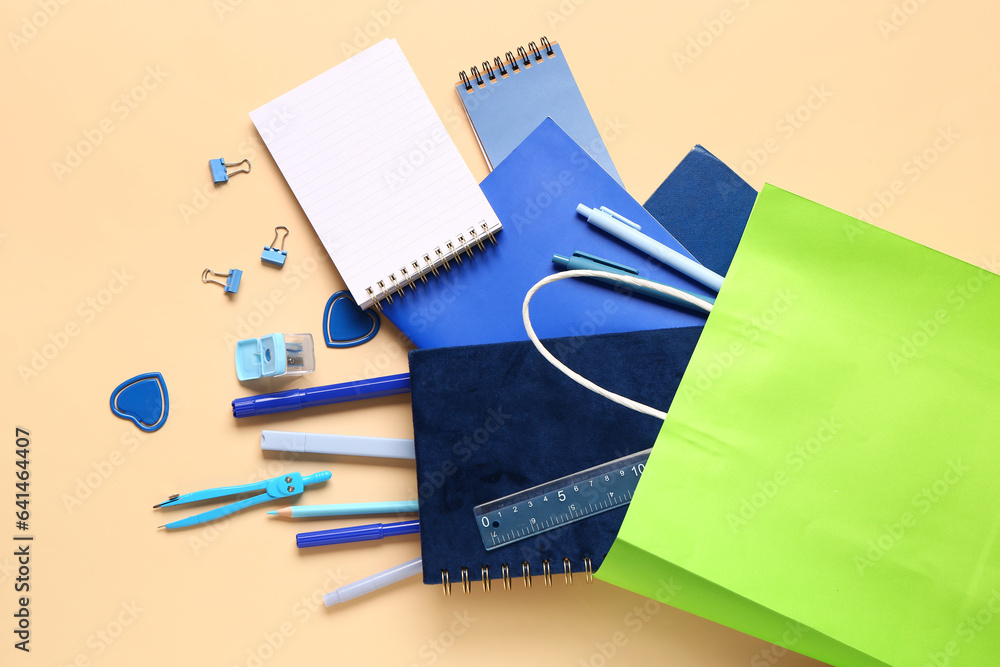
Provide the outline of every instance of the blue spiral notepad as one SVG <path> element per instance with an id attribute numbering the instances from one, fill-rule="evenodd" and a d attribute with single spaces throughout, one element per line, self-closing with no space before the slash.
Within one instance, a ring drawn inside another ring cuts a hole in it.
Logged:
<path id="1" fill-rule="evenodd" d="M 579 89 L 559 44 L 550 43 L 543 36 L 540 47 L 534 42 L 506 55 L 470 68 L 469 74 L 462 70 L 456 89 L 472 125 L 490 169 L 494 169 L 514 150 L 529 133 L 548 117 L 553 119 L 610 174 L 621 184 L 621 179 L 612 162 L 605 144 Z"/>
<path id="2" fill-rule="evenodd" d="M 551 119 L 545 121 L 479 185 L 503 226 L 494 246 L 489 245 L 459 266 L 452 263 L 451 270 L 406 292 L 406 296 L 383 306 L 384 313 L 420 348 L 527 340 L 521 314 L 523 297 L 537 281 L 557 271 L 551 256 L 582 251 L 637 269 L 640 275 L 703 296 L 715 296 L 692 280 L 584 221 L 575 211 L 579 203 L 610 208 L 641 225 L 644 233 L 690 257 L 689 253 L 590 156 Z M 539 291 L 532 301 L 532 322 L 539 337 L 554 337 L 702 325 L 704 315 L 640 296 L 624 297 L 605 285 L 580 280 L 562 281 Z"/>

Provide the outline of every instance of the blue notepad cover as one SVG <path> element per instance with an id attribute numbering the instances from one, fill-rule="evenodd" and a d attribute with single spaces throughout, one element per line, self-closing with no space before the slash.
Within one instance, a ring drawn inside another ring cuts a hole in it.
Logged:
<path id="1" fill-rule="evenodd" d="M 508 64 L 508 76 L 495 75 L 493 80 L 483 76 L 484 85 L 480 88 L 474 78 L 469 81 L 473 89 L 468 92 L 463 82 L 457 85 L 456 90 L 464 106 L 485 153 L 494 169 L 547 117 L 551 117 L 607 171 L 617 180 L 621 182 L 604 142 L 578 87 L 559 44 L 551 44 L 553 55 L 549 56 L 544 47 L 537 52 L 543 59 L 537 62 L 533 51 L 529 58 L 530 67 L 518 59 L 519 69 L 514 72 Z"/>

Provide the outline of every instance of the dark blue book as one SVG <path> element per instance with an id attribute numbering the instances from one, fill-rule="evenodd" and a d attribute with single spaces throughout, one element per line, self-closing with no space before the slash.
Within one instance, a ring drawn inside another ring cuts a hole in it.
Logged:
<path id="1" fill-rule="evenodd" d="M 662 424 L 661 420 L 627 409 L 578 385 L 548 363 L 528 341 L 411 351 L 409 359 L 412 397 L 424 584 L 441 584 L 443 576 L 460 589 L 463 576 L 472 581 L 503 579 L 504 568 L 520 587 L 524 562 L 532 576 L 541 575 L 547 560 L 552 574 L 562 579 L 564 557 L 576 575 L 598 568 L 615 538 L 625 512 L 624 506 L 491 551 L 485 549 L 473 511 L 475 506 L 652 446 Z M 665 411 L 669 406 L 702 328 L 701 326 L 548 340 L 547 346 L 560 360 L 606 388 Z"/>
<path id="2" fill-rule="evenodd" d="M 696 145 L 644 204 L 644 208 L 700 262 L 720 275 L 725 275 L 741 238 L 757 195 L 756 191 L 723 162 L 700 145 Z"/>

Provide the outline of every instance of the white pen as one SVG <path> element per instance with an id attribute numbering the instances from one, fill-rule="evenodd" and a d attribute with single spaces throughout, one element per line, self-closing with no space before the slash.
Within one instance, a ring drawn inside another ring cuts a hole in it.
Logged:
<path id="1" fill-rule="evenodd" d="M 344 586 L 324 595 L 323 600 L 326 607 L 347 601 L 398 582 L 409 577 L 414 576 L 422 572 L 422 558 L 417 558 L 412 560 Z"/>
<path id="2" fill-rule="evenodd" d="M 262 450 L 296 452 L 406 459 L 415 459 L 414 441 L 410 439 L 306 433 L 262 430 L 260 442 Z"/>
<path id="3" fill-rule="evenodd" d="M 581 203 L 577 207 L 577 213 L 585 217 L 589 223 L 594 225 L 677 270 L 716 292 L 720 291 L 724 278 L 695 261 L 683 255 L 639 231 L 634 223 L 623 222 L 624 218 L 608 210 L 592 209 Z"/>

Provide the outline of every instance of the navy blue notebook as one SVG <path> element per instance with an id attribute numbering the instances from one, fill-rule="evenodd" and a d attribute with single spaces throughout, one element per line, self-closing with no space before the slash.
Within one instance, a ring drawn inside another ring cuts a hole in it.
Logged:
<path id="1" fill-rule="evenodd" d="M 625 513 L 624 506 L 491 551 L 484 548 L 472 507 L 652 446 L 662 424 L 660 420 L 620 406 L 576 384 L 550 365 L 528 341 L 411 351 L 409 359 L 411 382 L 424 584 L 440 584 L 444 576 L 455 586 L 465 577 L 473 581 L 503 579 L 504 567 L 511 578 L 520 579 L 525 562 L 531 575 L 541 575 L 547 560 L 554 575 L 562 574 L 564 557 L 578 576 L 585 570 L 585 558 L 595 571 L 609 550 Z M 662 410 L 668 408 L 701 331 L 701 326 L 550 340 L 547 347 L 566 364 L 606 388 Z"/>
<path id="2" fill-rule="evenodd" d="M 641 225 L 644 233 L 686 255 L 691 256 L 657 221 L 551 119 L 545 120 L 479 185 L 504 226 L 495 243 L 450 270 L 383 306 L 385 315 L 419 348 L 527 340 L 520 312 L 525 294 L 539 280 L 557 271 L 551 256 L 583 251 L 638 269 L 640 275 L 702 296 L 715 296 L 699 284 L 592 225 L 576 213 L 577 204 L 608 207 Z M 544 288 L 532 301 L 532 323 L 540 337 L 574 336 L 704 324 L 704 315 L 640 296 L 622 298 L 606 285 L 573 279 Z"/>
<path id="3" fill-rule="evenodd" d="M 700 145 L 695 145 L 645 203 L 643 207 L 703 264 L 721 275 L 725 275 L 741 238 L 757 195 L 756 191 L 723 162 Z"/>

